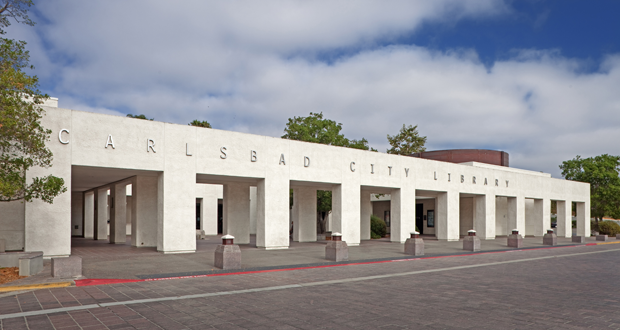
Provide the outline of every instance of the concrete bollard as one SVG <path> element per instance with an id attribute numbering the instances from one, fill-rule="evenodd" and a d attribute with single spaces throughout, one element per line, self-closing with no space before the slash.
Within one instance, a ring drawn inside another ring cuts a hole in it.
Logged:
<path id="1" fill-rule="evenodd" d="M 553 229 L 548 229 L 546 234 L 543 237 L 543 245 L 548 245 L 553 246 L 557 245 L 557 235 L 554 233 Z"/>
<path id="2" fill-rule="evenodd" d="M 336 232 L 331 234 L 331 241 L 328 241 L 327 245 L 325 249 L 325 258 L 328 260 L 336 261 L 336 262 L 340 261 L 344 261 L 348 260 L 348 247 L 345 241 L 342 241 L 342 235 Z"/>
<path id="3" fill-rule="evenodd" d="M 523 237 L 518 233 L 520 232 L 516 229 L 512 229 L 512 234 L 508 235 L 507 240 L 507 245 L 508 247 L 521 248 L 523 247 Z"/>
<path id="4" fill-rule="evenodd" d="M 0 239 L 0 253 L 2 253 L 6 252 L 6 240 L 4 239 Z"/>
<path id="5" fill-rule="evenodd" d="M 596 241 L 600 241 L 607 242 L 608 240 L 608 235 L 597 235 L 596 237 Z"/>
<path id="6" fill-rule="evenodd" d="M 196 230 L 196 240 L 204 240 L 206 237 L 205 231 L 203 230 Z"/>
<path id="7" fill-rule="evenodd" d="M 406 240 L 404 250 L 405 248 L 404 253 L 409 255 L 420 256 L 424 255 L 424 244 L 423 239 L 419 238 L 419 232 L 415 231 L 411 233 L 411 237 Z"/>
<path id="8" fill-rule="evenodd" d="M 472 251 L 479 251 L 481 246 L 480 241 L 480 240 L 476 235 L 476 231 L 472 229 L 468 231 L 468 236 L 466 236 L 463 240 L 463 250 Z"/>
<path id="9" fill-rule="evenodd" d="M 572 242 L 575 243 L 585 243 L 585 237 L 583 236 L 572 236 Z"/>
<path id="10" fill-rule="evenodd" d="M 78 256 L 69 256 L 71 257 L 56 258 L 52 258 L 51 276 L 56 277 L 65 278 L 78 277 L 82 276 L 82 258 Z"/>
<path id="11" fill-rule="evenodd" d="M 215 251 L 215 258 L 214 263 L 215 267 L 223 269 L 241 269 L 241 252 L 239 246 L 234 244 L 234 237 L 231 235 L 223 235 L 222 238 L 222 244 L 218 245 Z"/>

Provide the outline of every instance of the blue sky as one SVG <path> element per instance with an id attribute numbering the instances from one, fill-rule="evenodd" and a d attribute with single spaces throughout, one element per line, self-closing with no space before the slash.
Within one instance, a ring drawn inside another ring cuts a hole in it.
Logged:
<path id="1" fill-rule="evenodd" d="M 38 24 L 34 27 L 12 25 L 7 36 L 27 41 L 43 92 L 60 99 L 60 107 L 118 115 L 143 114 L 161 121 L 184 124 L 194 119 L 207 120 L 217 128 L 279 137 L 288 118 L 322 111 L 326 117 L 342 123 L 346 137 L 358 139 L 365 136 L 373 147 L 385 152 L 388 146 L 385 134 L 395 134 L 403 124 L 419 125 L 420 134 L 428 136 L 427 149 L 462 148 L 488 148 L 509 151 L 511 166 L 548 172 L 560 178 L 558 164 L 579 154 L 586 157 L 604 153 L 619 154 L 620 124 L 620 26 L 618 1 L 523 1 L 463 0 L 405 1 L 264 1 L 260 2 L 146 1 L 36 1 L 32 17 Z"/>

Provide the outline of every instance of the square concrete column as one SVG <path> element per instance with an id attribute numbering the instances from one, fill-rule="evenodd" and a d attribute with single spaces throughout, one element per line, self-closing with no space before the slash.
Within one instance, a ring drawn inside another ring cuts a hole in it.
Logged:
<path id="1" fill-rule="evenodd" d="M 257 232 L 257 186 L 251 186 L 250 189 L 250 234 L 256 234 Z M 219 199 L 215 198 L 214 211 L 214 219 L 216 219 L 214 223 L 213 231 L 217 234 L 217 205 Z"/>
<path id="2" fill-rule="evenodd" d="M 393 189 L 391 192 L 391 207 L 390 211 L 391 219 L 391 225 L 390 240 L 393 242 L 405 243 L 408 238 L 410 238 L 410 233 L 415 231 L 415 209 L 416 205 L 415 200 L 415 190 L 410 184 L 399 189 Z"/>
<path id="3" fill-rule="evenodd" d="M 360 242 L 360 186 L 348 179 L 341 184 L 333 186 L 332 193 L 332 231 L 342 233 L 342 241 L 346 241 L 348 246 L 357 246 Z"/>
<path id="4" fill-rule="evenodd" d="M 317 222 L 316 218 L 317 206 L 317 189 L 309 187 L 298 187 L 294 189 L 293 201 L 294 200 L 293 218 L 295 222 L 293 228 L 293 240 L 300 242 L 313 242 L 317 241 Z"/>
<path id="5" fill-rule="evenodd" d="M 486 240 L 495 239 L 496 233 L 496 222 L 495 218 L 496 212 L 495 208 L 496 204 L 496 199 L 494 194 L 484 194 L 486 195 L 474 196 L 474 229 L 476 230 L 476 234 L 479 239 Z"/>
<path id="6" fill-rule="evenodd" d="M 564 237 L 568 238 L 572 237 L 572 216 L 571 218 L 572 210 L 572 201 L 556 201 L 557 215 L 557 237 Z"/>
<path id="7" fill-rule="evenodd" d="M 72 132 L 72 110 L 56 108 L 41 118 L 41 123 L 44 128 L 52 130 L 52 139 L 45 144 L 54 155 L 52 167 L 42 167 L 34 166 L 26 174 L 26 182 L 30 183 L 34 177 L 44 177 L 51 174 L 64 180 L 67 191 L 54 198 L 52 205 L 41 200 L 35 200 L 24 204 L 24 251 L 42 251 L 45 257 L 68 256 L 71 252 L 71 221 L 72 151 L 73 142 L 65 144 L 54 141 L 54 134 L 58 134 L 62 129 L 67 129 Z M 7 214 L 0 212 L 0 218 L 4 218 Z M 1 225 L 0 230 L 5 229 L 7 225 Z"/>
<path id="8" fill-rule="evenodd" d="M 214 196 L 203 198 L 201 206 L 201 213 L 200 217 L 202 225 L 201 224 L 202 230 L 204 230 L 206 235 L 217 235 L 217 227 L 218 205 L 218 198 Z"/>
<path id="9" fill-rule="evenodd" d="M 299 207 L 299 203 L 295 200 L 297 195 L 299 194 L 298 189 L 294 187 L 293 192 L 293 204 L 289 210 L 290 214 L 290 221 L 292 228 L 292 237 L 293 241 L 299 242 L 299 218 L 298 220 L 299 213 L 298 211 Z"/>
<path id="10" fill-rule="evenodd" d="M 126 189 L 127 183 L 121 183 L 119 184 L 114 184 L 110 190 L 110 244 L 125 244 L 126 240 Z"/>
<path id="11" fill-rule="evenodd" d="M 132 216 L 131 221 L 131 245 L 138 247 L 157 247 L 158 209 L 158 178 L 154 176 L 137 176 L 132 179 L 132 192 L 131 205 L 128 205 L 131 209 Z"/>
<path id="12" fill-rule="evenodd" d="M 94 192 L 85 192 L 83 198 L 83 209 L 84 215 L 83 219 L 84 237 L 90 239 L 94 239 L 94 225 L 95 211 L 94 207 L 95 201 L 95 196 Z"/>
<path id="13" fill-rule="evenodd" d="M 508 230 L 517 229 L 521 233 L 525 233 L 525 198 L 520 196 L 518 197 L 507 197 L 507 224 Z"/>
<path id="14" fill-rule="evenodd" d="M 459 218 L 460 214 L 459 212 L 460 196 L 458 192 L 454 191 L 447 192 L 439 192 L 436 199 L 436 236 L 439 240 L 458 241 L 460 237 L 459 234 Z"/>
<path id="15" fill-rule="evenodd" d="M 286 249 L 289 245 L 289 219 L 290 215 L 289 208 L 290 203 L 289 180 L 287 176 L 269 174 L 271 175 L 259 181 L 257 185 L 257 222 L 256 243 L 258 248 L 273 249 Z"/>
<path id="16" fill-rule="evenodd" d="M 193 128 L 187 129 L 187 126 L 172 124 L 164 124 L 165 136 L 163 143 L 155 141 L 159 147 L 166 155 L 163 165 L 164 171 L 158 174 L 158 236 L 157 250 L 166 253 L 190 253 L 196 251 L 195 220 L 196 184 L 196 166 L 197 158 L 187 154 L 188 143 L 196 142 L 196 130 L 202 128 Z M 156 159 L 156 153 L 149 153 Z"/>
<path id="17" fill-rule="evenodd" d="M 240 244 L 250 244 L 250 183 L 229 183 L 224 185 L 223 212 L 223 234 L 235 236 L 235 243 Z"/>
<path id="18" fill-rule="evenodd" d="M 590 219 L 590 209 L 589 202 L 576 202 L 576 216 L 577 232 L 577 236 L 582 236 L 589 237 L 591 236 Z"/>
<path id="19" fill-rule="evenodd" d="M 83 224 L 83 192 L 72 192 L 71 195 L 71 236 L 79 236 L 84 237 Z"/>
<path id="20" fill-rule="evenodd" d="M 551 201 L 547 199 L 534 199 L 534 236 L 539 237 L 543 236 L 551 226 Z"/>
<path id="21" fill-rule="evenodd" d="M 95 211 L 94 214 L 95 215 L 94 222 L 94 240 L 108 240 L 108 229 L 107 225 L 108 213 L 108 197 L 107 193 L 108 189 L 106 186 L 106 188 L 98 189 L 94 193 Z"/>
<path id="22" fill-rule="evenodd" d="M 371 238 L 370 222 L 370 218 L 372 214 L 372 210 L 371 193 L 362 191 L 360 195 L 360 240 L 370 240 Z"/>

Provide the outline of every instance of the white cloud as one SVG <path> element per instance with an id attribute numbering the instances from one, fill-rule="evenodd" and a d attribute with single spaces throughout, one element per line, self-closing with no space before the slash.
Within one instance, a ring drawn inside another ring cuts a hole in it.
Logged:
<path id="1" fill-rule="evenodd" d="M 67 1 L 36 3 L 43 16 L 36 28 L 14 27 L 10 32 L 29 41 L 37 71 L 52 96 L 59 97 L 61 107 L 123 115 L 127 112 L 146 115 L 167 122 L 187 123 L 193 119 L 206 119 L 218 128 L 276 136 L 280 136 L 288 117 L 323 111 L 326 117 L 343 123 L 345 134 L 352 138 L 366 137 L 372 146 L 385 150 L 387 146 L 386 134 L 395 134 L 403 124 L 418 124 L 421 134 L 428 135 L 428 149 L 451 148 L 496 148 L 510 152 L 512 166 L 552 172 L 557 177 L 559 163 L 576 155 L 588 156 L 604 153 L 620 154 L 615 142 L 620 138 L 620 98 L 617 91 L 620 81 L 620 56 L 610 56 L 596 73 L 581 74 L 582 62 L 564 58 L 558 50 L 516 50 L 512 56 L 486 69 L 472 49 L 458 49 L 440 52 L 414 46 L 379 46 L 411 32 L 427 21 L 439 21 L 449 25 L 461 19 L 482 19 L 488 16 L 511 15 L 511 9 L 498 1 L 393 1 L 387 2 L 359 1 L 187 2 L 98 2 Z M 333 62 L 321 61 L 321 54 L 337 54 Z"/>

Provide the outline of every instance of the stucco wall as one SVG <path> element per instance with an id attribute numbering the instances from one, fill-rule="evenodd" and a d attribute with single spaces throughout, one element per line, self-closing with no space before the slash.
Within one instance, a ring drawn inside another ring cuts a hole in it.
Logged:
<path id="1" fill-rule="evenodd" d="M 25 202 L 17 200 L 19 201 L 5 202 L 0 202 L 0 239 L 5 239 L 6 243 L 6 250 L 24 250 L 24 234 L 25 226 L 24 222 L 25 210 Z"/>
<path id="2" fill-rule="evenodd" d="M 426 216 L 429 210 L 435 210 L 435 199 L 418 199 L 420 200 L 416 200 L 416 204 L 420 203 L 423 204 L 423 216 Z M 423 220 L 424 227 L 423 228 L 423 234 L 426 235 L 435 235 L 435 226 L 433 227 L 428 227 L 428 220 Z M 436 216 L 436 210 L 435 212 L 435 218 Z"/>
<path id="3" fill-rule="evenodd" d="M 474 228 L 473 220 L 474 212 L 474 199 L 471 197 L 466 197 L 464 198 L 460 198 L 460 204 L 459 209 L 460 213 L 459 224 L 459 233 L 461 236 L 465 236 L 469 230 Z"/>

